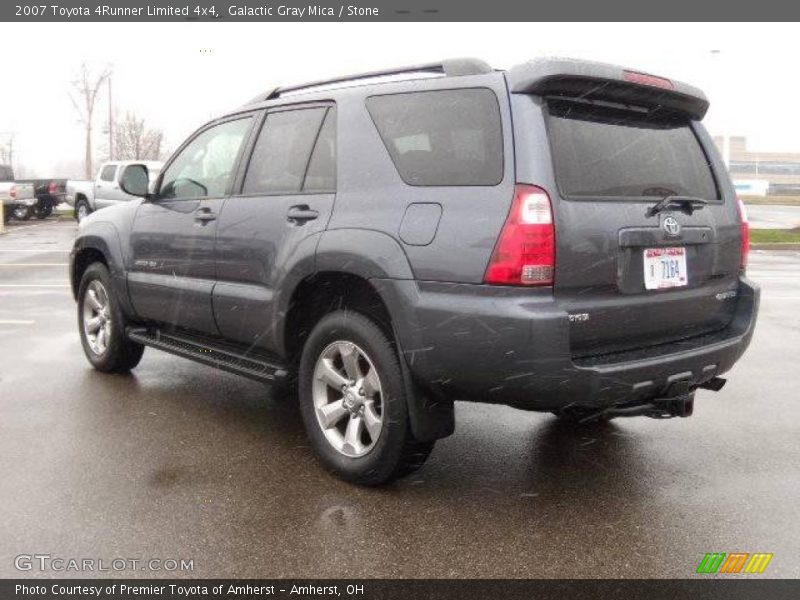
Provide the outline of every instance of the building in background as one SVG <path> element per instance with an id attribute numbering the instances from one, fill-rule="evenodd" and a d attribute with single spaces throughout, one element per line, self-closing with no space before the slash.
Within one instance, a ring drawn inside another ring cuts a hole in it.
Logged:
<path id="1" fill-rule="evenodd" d="M 738 193 L 746 195 L 800 195 L 800 153 L 774 152 L 756 152 L 748 150 L 746 138 L 742 136 L 731 136 L 728 140 L 728 149 L 722 136 L 716 136 L 713 140 L 723 155 L 727 154 L 730 173 Z"/>

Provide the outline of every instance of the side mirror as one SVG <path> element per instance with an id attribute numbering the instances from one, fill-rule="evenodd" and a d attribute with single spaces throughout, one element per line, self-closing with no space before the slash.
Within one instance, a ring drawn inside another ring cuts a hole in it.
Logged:
<path id="1" fill-rule="evenodd" d="M 134 196 L 146 198 L 150 196 L 149 189 L 149 181 L 148 168 L 143 164 L 131 164 L 126 167 L 120 179 L 120 188 L 127 194 Z"/>

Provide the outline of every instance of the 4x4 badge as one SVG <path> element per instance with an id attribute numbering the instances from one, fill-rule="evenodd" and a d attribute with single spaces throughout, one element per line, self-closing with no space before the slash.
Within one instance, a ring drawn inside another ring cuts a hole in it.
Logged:
<path id="1" fill-rule="evenodd" d="M 666 233 L 670 236 L 679 236 L 681 229 L 680 225 L 675 218 L 670 216 L 665 218 L 662 223 L 662 227 Z"/>

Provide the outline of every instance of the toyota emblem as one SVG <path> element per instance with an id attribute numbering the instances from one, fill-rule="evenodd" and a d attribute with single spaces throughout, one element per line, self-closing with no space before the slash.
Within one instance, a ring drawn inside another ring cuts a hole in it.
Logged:
<path id="1" fill-rule="evenodd" d="M 662 223 L 662 226 L 667 235 L 672 236 L 679 236 L 681 229 L 680 225 L 675 218 L 670 216 L 665 218 Z"/>

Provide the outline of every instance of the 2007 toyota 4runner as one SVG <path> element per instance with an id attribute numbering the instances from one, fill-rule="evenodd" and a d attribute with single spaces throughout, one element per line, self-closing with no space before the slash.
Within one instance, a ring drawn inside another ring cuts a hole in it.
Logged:
<path id="1" fill-rule="evenodd" d="M 709 105 L 702 92 L 686 84 L 615 66 L 563 59 L 540 59 L 500 72 L 475 59 L 459 59 L 274 89 L 196 131 L 165 165 L 151 194 L 146 165 L 129 166 L 120 185 L 139 200 L 93 214 L 81 223 L 70 266 L 82 344 L 89 361 L 102 372 L 125 372 L 136 366 L 146 345 L 267 382 L 297 385 L 300 407 L 310 441 L 323 463 L 347 480 L 374 485 L 413 471 L 425 461 L 436 440 L 454 431 L 453 399 L 504 404 L 582 421 L 632 415 L 689 416 L 696 388 L 717 389 L 752 337 L 760 290 L 745 277 L 749 227 L 724 166 L 701 121 Z"/>

